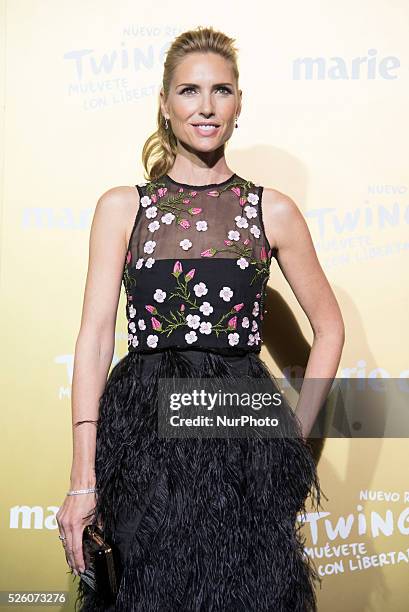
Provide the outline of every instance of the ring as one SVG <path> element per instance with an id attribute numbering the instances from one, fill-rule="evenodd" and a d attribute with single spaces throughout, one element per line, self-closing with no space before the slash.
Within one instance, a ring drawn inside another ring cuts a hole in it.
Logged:
<path id="1" fill-rule="evenodd" d="M 64 536 L 59 535 L 59 539 L 61 540 L 65 540 L 67 538 Z"/>

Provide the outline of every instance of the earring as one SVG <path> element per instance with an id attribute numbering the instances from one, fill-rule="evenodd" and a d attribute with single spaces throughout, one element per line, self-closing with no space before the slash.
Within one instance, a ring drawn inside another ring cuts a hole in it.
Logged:
<path id="1" fill-rule="evenodd" d="M 167 131 L 168 127 L 168 120 L 169 119 L 165 118 L 165 128 Z"/>
<path id="2" fill-rule="evenodd" d="M 236 117 L 235 122 L 235 128 L 239 128 L 238 127 L 237 121 L 238 117 Z"/>

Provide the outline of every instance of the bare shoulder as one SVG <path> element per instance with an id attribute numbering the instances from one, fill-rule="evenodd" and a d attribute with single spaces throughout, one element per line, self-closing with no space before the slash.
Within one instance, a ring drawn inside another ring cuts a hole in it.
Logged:
<path id="1" fill-rule="evenodd" d="M 293 240 L 297 235 L 300 237 L 307 227 L 305 220 L 297 203 L 288 195 L 273 188 L 264 187 L 262 197 L 262 212 L 265 229 L 271 248 L 282 248 L 286 241 L 291 238 Z"/>
<path id="2" fill-rule="evenodd" d="M 123 233 L 124 241 L 127 246 L 129 237 L 132 230 L 133 224 L 139 205 L 139 195 L 136 186 L 116 186 L 110 188 L 101 195 L 98 200 L 95 211 L 95 218 L 115 229 L 119 232 Z"/>
<path id="3" fill-rule="evenodd" d="M 126 209 L 131 203 L 135 204 L 135 198 L 138 198 L 138 193 L 136 187 L 132 186 L 116 186 L 109 189 L 102 194 L 98 200 L 97 206 L 108 210 L 121 208 Z"/>

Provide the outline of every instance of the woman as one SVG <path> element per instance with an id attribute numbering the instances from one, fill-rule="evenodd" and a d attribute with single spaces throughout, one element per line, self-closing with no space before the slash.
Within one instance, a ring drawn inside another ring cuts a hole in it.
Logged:
<path id="1" fill-rule="evenodd" d="M 281 192 L 261 187 L 231 171 L 223 153 L 236 125 L 242 107 L 234 40 L 210 28 L 201 28 L 178 35 L 167 53 L 158 114 L 158 129 L 147 141 L 142 154 L 149 181 L 134 187 L 111 188 L 99 199 L 91 229 L 89 266 L 81 327 L 76 346 L 73 385 L 74 450 L 70 493 L 56 516 L 68 563 L 74 573 L 83 572 L 82 533 L 86 524 L 94 522 L 103 527 L 106 538 L 119 546 L 124 569 L 116 604 L 107 605 L 81 581 L 77 592 L 82 610 L 244 612 L 316 610 L 315 568 L 303 554 L 303 542 L 295 523 L 309 495 L 320 501 L 320 487 L 313 458 L 306 441 L 319 407 L 305 402 L 295 415 L 285 403 L 280 414 L 287 432 L 274 438 L 175 438 L 158 436 L 159 378 L 210 378 L 273 381 L 272 375 L 260 358 L 264 303 L 271 259 L 274 254 L 312 325 L 315 337 L 305 377 L 331 379 L 337 371 L 344 335 L 342 318 L 335 298 L 317 260 L 307 227 L 295 203 Z M 129 352 L 105 379 L 113 356 L 114 332 L 121 280 L 126 290 Z"/>

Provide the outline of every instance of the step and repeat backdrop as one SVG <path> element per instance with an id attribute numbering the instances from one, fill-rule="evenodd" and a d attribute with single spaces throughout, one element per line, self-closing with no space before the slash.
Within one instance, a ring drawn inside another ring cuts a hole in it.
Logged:
<path id="1" fill-rule="evenodd" d="M 143 4 L 130 1 L 4 0 L 0 2 L 2 83 L 1 128 L 5 146 L 1 169 L 2 208 L 1 223 L 2 433 L 2 493 L 0 503 L 0 591 L 68 591 L 68 609 L 73 609 L 76 585 L 66 566 L 55 517 L 68 489 L 72 455 L 71 390 L 75 341 L 78 335 L 87 267 L 90 223 L 99 196 L 114 185 L 132 185 L 145 180 L 141 159 L 142 146 L 155 127 L 164 56 L 175 35 L 199 25 L 210 25 L 237 39 L 243 109 L 226 151 L 227 163 L 237 174 L 292 196 L 306 219 L 321 263 L 340 304 L 346 327 L 346 340 L 337 377 L 363 380 L 388 379 L 409 387 L 408 332 L 409 199 L 408 190 L 408 6 L 406 2 L 287 2 L 209 2 L 201 8 L 188 2 Z M 404 612 L 408 602 L 409 520 L 408 442 L 405 428 L 389 437 L 378 427 L 376 438 L 367 436 L 368 424 L 358 417 L 332 435 L 310 441 L 318 460 L 321 485 L 327 497 L 318 515 L 311 506 L 302 527 L 306 550 L 323 579 L 318 594 L 319 612 L 363 611 Z M 261 355 L 278 377 L 303 370 L 313 338 L 310 324 L 274 259 L 269 280 L 264 344 Z M 116 326 L 115 364 L 128 351 L 124 293 L 122 289 Z"/>

